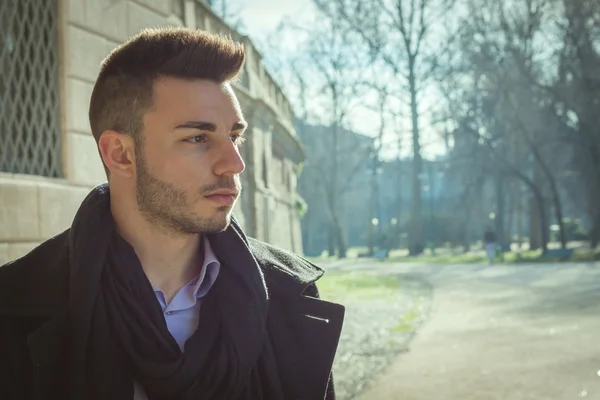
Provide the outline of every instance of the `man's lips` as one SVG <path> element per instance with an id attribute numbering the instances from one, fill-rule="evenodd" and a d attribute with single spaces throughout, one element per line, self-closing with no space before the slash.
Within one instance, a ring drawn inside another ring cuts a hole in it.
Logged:
<path id="1" fill-rule="evenodd" d="M 221 189 L 223 190 L 217 190 L 212 192 L 204 197 L 209 200 L 223 206 L 232 206 L 238 196 L 238 192 L 231 190 Z"/>

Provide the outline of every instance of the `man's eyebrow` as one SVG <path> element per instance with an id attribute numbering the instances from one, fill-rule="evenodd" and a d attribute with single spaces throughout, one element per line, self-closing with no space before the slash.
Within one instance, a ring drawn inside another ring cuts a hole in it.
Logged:
<path id="1" fill-rule="evenodd" d="M 195 129 L 205 131 L 214 132 L 218 129 L 214 123 L 202 121 L 189 121 L 179 125 L 175 129 Z M 248 125 L 245 121 L 241 121 L 233 124 L 231 131 L 233 132 L 242 131 L 246 129 Z"/>
<path id="2" fill-rule="evenodd" d="M 176 129 L 188 129 L 190 128 L 205 131 L 215 132 L 216 130 L 216 125 L 213 123 L 202 121 L 188 121 L 188 122 L 181 124 L 176 127 Z"/>

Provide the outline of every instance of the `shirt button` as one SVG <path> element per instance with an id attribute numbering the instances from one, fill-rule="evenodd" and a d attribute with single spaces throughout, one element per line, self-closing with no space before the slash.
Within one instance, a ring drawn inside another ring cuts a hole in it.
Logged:
<path id="1" fill-rule="evenodd" d="M 171 315 L 172 313 L 172 311 L 167 311 L 166 313 L 167 315 Z"/>

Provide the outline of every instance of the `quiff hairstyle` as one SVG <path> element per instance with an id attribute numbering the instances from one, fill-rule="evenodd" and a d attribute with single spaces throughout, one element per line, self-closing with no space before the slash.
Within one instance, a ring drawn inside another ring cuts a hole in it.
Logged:
<path id="1" fill-rule="evenodd" d="M 208 80 L 220 84 L 232 81 L 239 73 L 246 58 L 243 45 L 229 38 L 204 31 L 181 28 L 154 28 L 144 30 L 113 50 L 102 62 L 100 72 L 93 89 L 90 102 L 89 116 L 92 133 L 97 143 L 103 131 L 112 130 L 131 135 L 139 145 L 143 125 L 143 116 L 153 103 L 153 82 L 160 77 L 172 77 L 189 80 Z"/>

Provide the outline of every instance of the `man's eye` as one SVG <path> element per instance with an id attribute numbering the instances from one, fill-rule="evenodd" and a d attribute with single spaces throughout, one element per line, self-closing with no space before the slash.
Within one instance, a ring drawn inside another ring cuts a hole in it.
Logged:
<path id="1" fill-rule="evenodd" d="M 202 143 L 206 142 L 206 135 L 200 135 L 196 136 L 186 139 L 187 142 L 194 143 Z"/>

